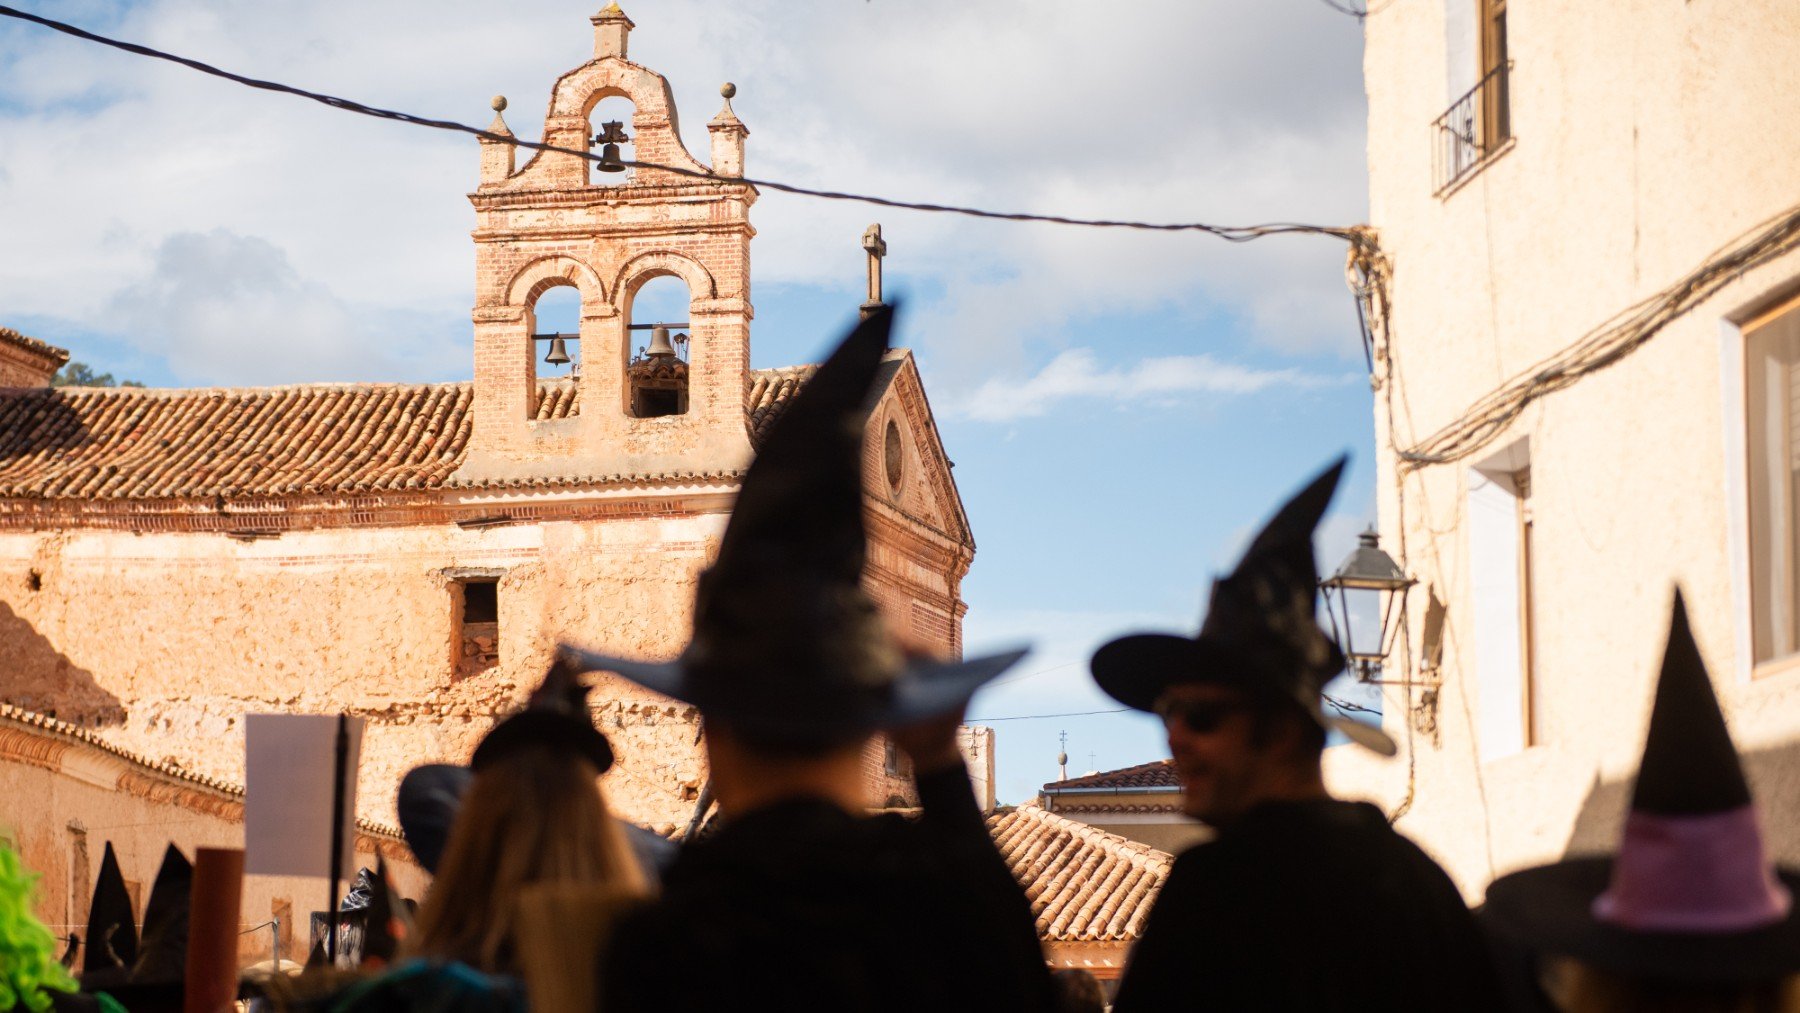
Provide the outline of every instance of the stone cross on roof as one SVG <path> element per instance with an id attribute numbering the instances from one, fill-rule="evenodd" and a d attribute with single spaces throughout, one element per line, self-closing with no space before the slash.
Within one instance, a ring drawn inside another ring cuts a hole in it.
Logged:
<path id="1" fill-rule="evenodd" d="M 868 227 L 862 237 L 862 245 L 868 256 L 868 298 L 862 309 L 868 311 L 883 304 L 882 260 L 887 252 L 887 245 L 881 235 L 881 227 L 878 222 Z"/>

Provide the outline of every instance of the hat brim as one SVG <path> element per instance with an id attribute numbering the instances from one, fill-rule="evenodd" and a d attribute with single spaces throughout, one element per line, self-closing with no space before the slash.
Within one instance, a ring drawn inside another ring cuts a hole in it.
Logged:
<path id="1" fill-rule="evenodd" d="M 474 778 L 474 772 L 466 766 L 447 764 L 427 764 L 413 769 L 404 776 L 398 790 L 396 809 L 403 836 L 418 862 L 428 873 L 435 874 L 447 842 L 462 800 Z"/>
<path id="2" fill-rule="evenodd" d="M 711 698 L 692 678 L 684 657 L 667 662 L 638 661 L 561 645 L 561 657 L 581 670 L 611 672 L 654 692 L 694 706 L 713 718 L 753 720 L 759 727 L 805 733 L 820 730 L 871 730 L 905 726 L 964 708 L 977 689 L 1017 664 L 1029 651 L 1023 648 L 957 661 L 910 661 L 895 678 L 890 693 L 880 698 L 871 696 L 858 706 L 826 710 L 807 706 L 807 701 L 793 701 L 756 694 L 733 694 Z"/>
<path id="3" fill-rule="evenodd" d="M 1165 633 L 1140 633 L 1117 638 L 1098 648 L 1089 665 L 1096 684 L 1113 699 L 1136 710 L 1151 712 L 1164 692 L 1172 685 L 1193 684 L 1221 685 L 1250 694 L 1292 700 L 1324 728 L 1340 732 L 1351 741 L 1384 757 L 1397 754 L 1397 743 L 1379 727 L 1344 716 L 1325 713 L 1321 698 L 1290 696 L 1255 676 L 1252 664 L 1227 645 L 1205 639 Z"/>
<path id="4" fill-rule="evenodd" d="M 503 719 L 479 743 L 472 756 L 470 767 L 478 772 L 489 764 L 528 748 L 547 747 L 587 759 L 603 774 L 614 764 L 614 753 L 607 737 L 594 727 L 590 719 L 577 717 L 551 710 L 528 707 Z"/>
<path id="5" fill-rule="evenodd" d="M 1591 911 L 1594 902 L 1611 882 L 1612 857 L 1576 858 L 1508 874 L 1490 885 L 1483 915 L 1497 931 L 1537 954 L 1571 957 L 1601 969 L 1641 978 L 1700 984 L 1765 981 L 1800 973 L 1800 908 L 1791 911 L 1783 921 L 1764 928 L 1721 934 L 1636 932 L 1597 920 Z M 1776 873 L 1791 892 L 1800 897 L 1800 872 L 1783 868 Z"/>

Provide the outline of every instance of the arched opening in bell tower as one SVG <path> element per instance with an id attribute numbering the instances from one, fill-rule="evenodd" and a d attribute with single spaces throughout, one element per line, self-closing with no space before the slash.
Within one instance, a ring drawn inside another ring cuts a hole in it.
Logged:
<path id="1" fill-rule="evenodd" d="M 636 171 L 626 164 L 636 158 L 634 117 L 636 105 L 624 95 L 614 94 L 601 97 L 588 112 L 590 150 L 600 160 L 588 162 L 588 184 L 594 186 L 616 186 L 630 183 Z"/>
<path id="2" fill-rule="evenodd" d="M 626 413 L 634 418 L 651 418 L 687 413 L 691 355 L 688 285 L 679 277 L 662 273 L 642 282 L 630 295 L 628 342 L 629 358 L 626 368 Z"/>
<path id="3" fill-rule="evenodd" d="M 564 283 L 549 287 L 537 295 L 528 308 L 532 349 L 530 357 L 535 395 L 532 414 L 534 418 L 558 417 L 575 414 L 575 395 L 581 371 L 582 355 L 580 335 L 581 295 L 575 285 Z"/>

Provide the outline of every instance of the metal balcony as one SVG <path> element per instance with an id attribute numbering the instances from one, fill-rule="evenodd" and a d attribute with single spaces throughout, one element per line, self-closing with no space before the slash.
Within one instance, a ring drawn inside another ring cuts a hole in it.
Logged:
<path id="1" fill-rule="evenodd" d="M 1441 195 L 1471 175 L 1506 146 L 1511 139 L 1508 78 L 1511 62 L 1497 65 L 1466 93 L 1455 101 L 1433 124 L 1435 194 Z"/>

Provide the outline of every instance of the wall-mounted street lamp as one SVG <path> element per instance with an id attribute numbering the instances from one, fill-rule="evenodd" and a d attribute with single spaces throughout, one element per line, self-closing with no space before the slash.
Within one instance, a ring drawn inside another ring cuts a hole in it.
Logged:
<path id="1" fill-rule="evenodd" d="M 1389 683 L 1378 678 L 1398 627 L 1398 619 L 1405 614 L 1405 601 L 1409 589 L 1416 583 L 1389 554 L 1380 548 L 1378 534 L 1372 527 L 1359 536 L 1359 544 L 1330 577 L 1320 582 L 1332 631 L 1346 657 L 1348 669 L 1363 683 Z"/>

